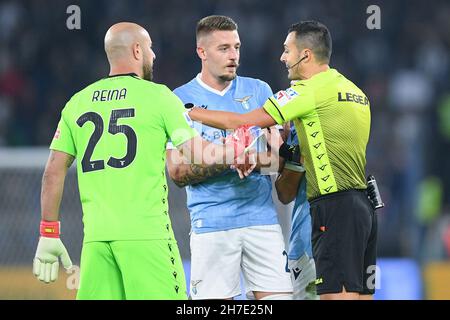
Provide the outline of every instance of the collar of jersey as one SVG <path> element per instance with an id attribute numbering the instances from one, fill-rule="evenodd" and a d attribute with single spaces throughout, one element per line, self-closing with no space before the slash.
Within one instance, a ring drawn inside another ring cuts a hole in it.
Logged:
<path id="1" fill-rule="evenodd" d="M 211 87 L 205 83 L 201 80 L 201 74 L 199 73 L 196 77 L 196 79 L 200 86 L 209 91 L 218 95 L 223 96 L 229 91 L 233 84 L 234 80 L 230 82 L 230 84 L 225 88 L 221 91 L 218 90 Z"/>
<path id="2" fill-rule="evenodd" d="M 137 78 L 139 78 L 137 74 L 135 73 L 124 73 L 126 74 L 122 74 L 108 75 L 107 78 L 110 78 L 124 76 L 131 76 Z"/>
<path id="3" fill-rule="evenodd" d="M 291 82 L 291 86 L 294 86 L 308 83 L 312 83 L 322 81 L 326 78 L 332 76 L 337 75 L 338 73 L 336 69 L 331 68 L 326 71 L 322 72 L 316 74 L 310 78 L 305 80 L 292 80 Z"/>

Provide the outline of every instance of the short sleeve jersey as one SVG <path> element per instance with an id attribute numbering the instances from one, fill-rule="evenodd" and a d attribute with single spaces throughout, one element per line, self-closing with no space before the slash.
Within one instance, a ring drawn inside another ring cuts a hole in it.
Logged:
<path id="1" fill-rule="evenodd" d="M 199 134 L 188 125 L 183 104 L 166 86 L 147 81 L 131 74 L 109 77 L 98 81 L 82 90 L 73 96 L 64 108 L 50 149 L 64 152 L 76 157 L 78 181 L 83 213 L 84 231 L 85 235 L 84 242 L 96 241 L 174 239 L 168 212 L 168 190 L 165 172 L 165 147 L 169 137 L 176 147 Z"/>
<path id="2" fill-rule="evenodd" d="M 240 179 L 236 172 L 228 170 L 221 174 L 194 185 L 188 185 L 186 189 L 187 193 L 187 204 L 191 218 L 192 231 L 198 233 L 216 232 L 247 227 L 278 224 L 277 213 L 272 198 L 272 184 L 269 176 L 254 172 L 245 179 Z M 239 113 L 243 113 L 259 108 L 273 93 L 268 84 L 258 79 L 237 76 L 224 91 L 220 92 L 210 87 L 202 81 L 199 75 L 173 92 L 185 103 L 190 103 L 207 106 L 208 110 L 231 111 Z M 204 125 L 194 121 L 193 126 L 204 139 L 213 143 L 222 144 L 222 139 L 228 135 L 226 131 Z"/>
<path id="3" fill-rule="evenodd" d="M 278 92 L 264 104 L 264 108 L 274 119 L 278 124 L 293 120 L 300 140 L 302 144 L 301 152 L 305 159 L 305 165 L 307 181 L 307 196 L 309 200 L 334 192 L 352 189 L 366 189 L 365 179 L 366 149 L 369 137 L 371 116 L 369 100 L 359 88 L 333 68 L 314 76 L 308 80 L 294 81 L 290 88 Z"/>

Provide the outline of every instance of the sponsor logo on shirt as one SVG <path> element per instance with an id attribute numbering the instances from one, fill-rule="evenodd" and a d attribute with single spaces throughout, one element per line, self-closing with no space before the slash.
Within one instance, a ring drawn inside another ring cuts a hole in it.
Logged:
<path id="1" fill-rule="evenodd" d="M 286 92 L 291 98 L 295 98 L 296 97 L 300 95 L 294 90 L 295 89 L 290 88 L 289 87 L 286 91 Z"/>
<path id="2" fill-rule="evenodd" d="M 206 129 L 206 130 L 201 132 L 201 134 L 202 138 L 210 142 L 213 142 L 222 143 L 221 139 L 226 137 L 227 136 L 227 132 L 224 130 L 210 129 Z"/>
<path id="3" fill-rule="evenodd" d="M 362 105 L 369 105 L 369 101 L 367 97 L 365 96 L 352 93 L 338 92 L 338 101 L 341 102 L 355 102 Z"/>

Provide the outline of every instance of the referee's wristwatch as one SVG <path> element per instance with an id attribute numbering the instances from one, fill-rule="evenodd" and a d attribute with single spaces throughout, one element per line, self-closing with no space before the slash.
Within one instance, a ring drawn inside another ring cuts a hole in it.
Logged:
<path id="1" fill-rule="evenodd" d="M 192 103 L 187 103 L 184 105 L 185 109 L 187 109 L 188 112 L 192 111 L 193 107 L 194 109 L 194 104 Z"/>

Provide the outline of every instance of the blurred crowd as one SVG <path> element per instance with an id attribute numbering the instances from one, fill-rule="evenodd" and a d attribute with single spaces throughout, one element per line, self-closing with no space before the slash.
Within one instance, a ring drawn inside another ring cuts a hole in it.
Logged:
<path id="1" fill-rule="evenodd" d="M 242 43 L 240 75 L 259 78 L 269 83 L 275 91 L 289 86 L 285 67 L 279 60 L 288 26 L 301 20 L 319 20 L 328 26 L 332 34 L 334 47 L 331 65 L 352 80 L 365 91 L 371 101 L 372 121 L 371 138 L 367 153 L 367 172 L 376 175 L 386 207 L 379 212 L 379 254 L 385 256 L 411 256 L 423 261 L 444 259 L 450 257 L 450 167 L 447 161 L 450 150 L 450 2 L 446 0 L 423 1 L 419 0 L 383 1 L 317 0 L 313 1 L 292 0 L 286 1 L 254 0 L 232 1 L 228 0 L 206 1 L 157 0 L 149 1 L 101 0 L 92 1 L 28 0 L 0 0 L 0 146 L 47 146 L 51 140 L 62 109 L 70 96 L 88 84 L 108 74 L 108 65 L 103 49 L 103 37 L 109 26 L 118 21 L 135 21 L 149 30 L 157 57 L 154 72 L 154 80 L 173 89 L 191 79 L 199 72 L 200 64 L 195 52 L 195 26 L 198 19 L 211 14 L 229 15 L 238 23 Z M 69 30 L 66 26 L 66 7 L 75 3 L 81 8 L 81 30 Z M 381 10 L 381 30 L 369 30 L 365 24 L 369 14 L 365 11 L 370 4 L 377 4 Z"/>

